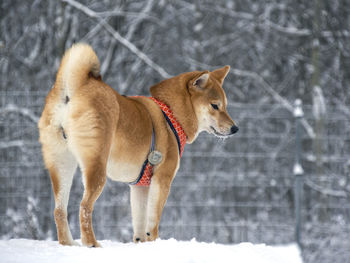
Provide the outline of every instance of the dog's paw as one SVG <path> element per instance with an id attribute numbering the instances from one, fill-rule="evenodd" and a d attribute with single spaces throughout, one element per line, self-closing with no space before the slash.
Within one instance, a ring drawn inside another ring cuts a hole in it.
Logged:
<path id="1" fill-rule="evenodd" d="M 96 242 L 86 244 L 84 245 L 90 248 L 98 248 L 102 247 L 100 243 L 96 241 Z"/>
<path id="2" fill-rule="evenodd" d="M 149 241 L 153 241 L 157 239 L 158 237 L 158 231 L 150 231 L 152 232 L 147 232 L 146 235 L 147 236 L 146 240 Z"/>
<path id="3" fill-rule="evenodd" d="M 133 238 L 134 243 L 144 242 L 147 240 L 145 238 L 137 237 L 137 236 Z"/>
<path id="4" fill-rule="evenodd" d="M 94 248 L 101 247 L 102 247 L 100 243 L 95 240 L 94 241 L 90 240 L 92 241 L 86 241 L 82 240 L 82 242 L 83 246 L 90 247 L 88 248 L 96 247 Z"/>

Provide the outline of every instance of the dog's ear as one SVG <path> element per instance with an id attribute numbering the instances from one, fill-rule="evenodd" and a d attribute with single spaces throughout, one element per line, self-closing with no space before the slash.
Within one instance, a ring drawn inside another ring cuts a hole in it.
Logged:
<path id="1" fill-rule="evenodd" d="M 208 81 L 209 77 L 209 71 L 204 71 L 202 72 L 194 78 L 190 80 L 189 85 L 189 90 L 203 90 L 205 87 Z"/>
<path id="2" fill-rule="evenodd" d="M 222 84 L 230 69 L 230 67 L 231 66 L 227 65 L 223 67 L 218 69 L 211 72 L 210 75 L 216 79 Z"/>

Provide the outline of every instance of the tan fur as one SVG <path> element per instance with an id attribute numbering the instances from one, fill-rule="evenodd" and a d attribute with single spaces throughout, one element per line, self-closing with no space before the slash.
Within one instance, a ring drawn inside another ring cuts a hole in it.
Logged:
<path id="1" fill-rule="evenodd" d="M 39 122 L 40 139 L 45 164 L 50 173 L 55 199 L 55 218 L 59 242 L 65 245 L 77 245 L 70 233 L 67 218 L 67 206 L 72 179 L 78 164 L 82 172 L 85 190 L 80 207 L 81 240 L 84 246 L 99 247 L 92 228 L 92 214 L 94 203 L 102 192 L 107 176 L 116 181 L 131 182 L 136 179 L 149 152 L 153 128 L 156 135 L 156 149 L 164 154 L 162 162 L 154 168 L 154 173 L 150 187 L 131 186 L 131 199 L 134 233 L 134 241 L 155 240 L 158 236 L 158 229 L 161 215 L 169 193 L 171 183 L 179 167 L 179 157 L 176 139 L 158 106 L 148 98 L 138 97 L 123 97 L 102 81 L 99 75 L 99 61 L 91 47 L 85 44 L 76 44 L 65 53 L 58 71 L 55 84 L 47 97 L 45 107 Z M 152 96 L 168 105 L 188 136 L 188 142 L 192 143 L 200 132 L 204 130 L 219 136 L 228 136 L 232 134 L 231 127 L 235 124 L 226 112 L 227 99 L 221 85 L 230 67 L 226 66 L 213 72 L 205 71 L 188 72 L 161 82 L 151 88 Z M 213 109 L 212 103 L 219 106 L 218 110 Z"/>

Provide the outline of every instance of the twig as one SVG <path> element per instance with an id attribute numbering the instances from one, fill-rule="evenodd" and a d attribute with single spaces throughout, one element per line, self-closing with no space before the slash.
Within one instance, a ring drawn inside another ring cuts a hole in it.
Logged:
<path id="1" fill-rule="evenodd" d="M 86 41 L 90 38 L 95 37 L 96 34 L 101 30 L 102 26 L 102 24 L 100 20 L 99 23 L 92 28 L 85 36 L 81 38 L 81 41 Z M 101 21 L 108 21 L 109 18 L 105 18 Z"/>
<path id="2" fill-rule="evenodd" d="M 139 19 L 139 18 L 152 20 L 154 22 L 159 22 L 159 19 L 155 17 L 151 16 L 146 13 L 142 12 L 141 13 L 133 12 L 128 12 L 116 10 L 114 11 L 96 12 L 95 13 L 97 17 L 104 17 L 102 18 L 117 16 L 125 16 L 123 17 L 131 16 L 136 18 Z"/>
<path id="3" fill-rule="evenodd" d="M 95 18 L 99 21 L 108 32 L 119 42 L 127 48 L 149 66 L 159 73 L 163 78 L 169 78 L 172 76 L 166 72 L 163 68 L 153 61 L 145 54 L 140 50 L 132 43 L 123 37 L 112 27 L 102 18 L 95 12 L 82 4 L 74 0 L 62 0 L 62 1 L 67 3 L 72 6 L 81 11 L 90 17 Z"/>
<path id="4" fill-rule="evenodd" d="M 262 86 L 272 97 L 289 111 L 293 114 L 294 108 L 290 102 L 284 98 L 277 92 L 258 74 L 254 72 L 247 71 L 238 69 L 231 69 L 231 72 L 236 75 L 239 76 L 249 77 L 257 81 L 262 84 Z M 310 124 L 309 124 L 305 118 L 304 117 L 301 121 L 301 122 L 310 138 L 315 138 L 315 133 L 313 129 Z"/>
<path id="5" fill-rule="evenodd" d="M 260 17 L 253 14 L 245 12 L 239 12 L 232 10 L 215 6 L 215 8 L 202 6 L 200 7 L 207 11 L 215 12 L 235 18 L 243 19 L 251 21 L 255 24 L 260 28 L 264 26 L 268 27 L 285 34 L 297 36 L 310 36 L 312 35 L 310 30 L 308 29 L 300 29 L 293 27 L 284 27 L 277 24 L 265 18 L 258 18 Z"/>
<path id="6" fill-rule="evenodd" d="M 22 140 L 15 140 L 13 141 L 0 141 L 0 149 L 3 149 L 13 147 L 23 147 L 25 144 L 26 143 Z"/>
<path id="7" fill-rule="evenodd" d="M 346 197 L 348 196 L 346 192 L 344 191 L 339 191 L 331 189 L 326 189 L 316 184 L 309 179 L 306 179 L 305 184 L 314 190 L 319 192 L 325 195 L 333 196 L 338 197 Z"/>
<path id="8" fill-rule="evenodd" d="M 283 33 L 291 35 L 300 36 L 311 36 L 311 31 L 308 29 L 300 29 L 293 27 L 284 27 L 277 24 L 269 20 L 265 19 L 263 19 L 263 23 L 259 23 L 257 24 L 261 26 L 265 25 L 268 27 L 280 32 Z"/>
<path id="9" fill-rule="evenodd" d="M 29 118 L 30 119 L 34 122 L 36 123 L 39 121 L 39 117 L 35 115 L 32 111 L 26 108 L 20 107 L 16 106 L 18 105 L 8 104 L 6 107 L 2 108 L 0 108 L 0 114 L 6 114 L 12 112 L 18 113 Z"/>
<path id="10" fill-rule="evenodd" d="M 110 64 L 111 64 L 112 58 L 117 41 L 113 38 L 109 46 L 106 57 L 103 62 L 101 66 L 101 71 L 102 75 L 104 75 L 108 72 Z M 143 21 L 145 17 L 143 16 L 138 16 L 137 18 L 133 20 L 133 22 L 129 28 L 127 33 L 124 38 L 130 42 L 139 24 Z M 147 14 L 152 8 L 154 0 L 149 0 L 151 1 L 148 1 L 141 13 L 143 14 Z M 117 58 L 117 65 L 118 65 L 120 61 L 119 62 Z M 120 56 L 118 57 L 122 57 L 124 56 Z M 108 22 L 107 20 L 104 21 Z"/>
<path id="11" fill-rule="evenodd" d="M 338 99 L 336 98 L 334 98 L 335 101 L 337 105 L 344 115 L 346 115 L 349 119 L 350 117 L 350 112 L 349 108 L 345 106 L 345 103 L 344 103 Z"/>

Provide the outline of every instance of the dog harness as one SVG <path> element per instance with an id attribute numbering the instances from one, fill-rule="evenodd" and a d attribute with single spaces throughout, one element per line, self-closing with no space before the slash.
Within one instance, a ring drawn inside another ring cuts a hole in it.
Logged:
<path id="1" fill-rule="evenodd" d="M 187 139 L 186 135 L 183 129 L 178 121 L 177 121 L 169 107 L 165 104 L 159 101 L 152 97 L 149 97 L 149 99 L 153 100 L 160 108 L 169 126 L 173 132 L 176 138 L 178 146 L 179 154 L 180 158 L 181 158 Z M 139 177 L 133 182 L 129 184 L 133 185 L 144 186 L 150 186 L 151 180 L 153 173 L 153 166 L 150 162 L 148 157 L 143 164 Z M 153 128 L 150 154 L 154 153 L 155 143 L 155 133 Z"/>

